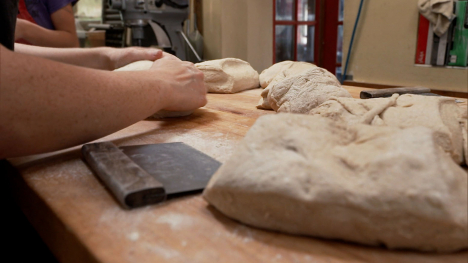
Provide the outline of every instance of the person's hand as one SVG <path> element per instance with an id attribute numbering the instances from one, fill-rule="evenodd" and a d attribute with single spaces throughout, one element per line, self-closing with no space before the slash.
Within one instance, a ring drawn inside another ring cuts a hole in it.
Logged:
<path id="1" fill-rule="evenodd" d="M 168 87 L 168 105 L 162 109 L 169 111 L 187 111 L 194 110 L 207 104 L 206 94 L 207 92 L 204 82 L 204 76 L 202 72 L 194 66 L 192 62 L 183 61 L 172 55 L 165 53 L 164 52 L 162 58 L 155 61 L 149 71 L 157 71 L 159 76 L 163 76 L 162 80 L 165 86 Z"/>
<path id="2" fill-rule="evenodd" d="M 15 41 L 19 39 L 25 38 L 24 37 L 25 33 L 28 28 L 32 23 L 28 21 L 23 19 L 17 18 L 15 30 Z"/>
<path id="3" fill-rule="evenodd" d="M 136 61 L 147 60 L 154 61 L 162 57 L 164 53 L 160 50 L 155 48 L 131 47 L 125 48 L 105 48 L 105 52 L 109 60 L 109 69 L 112 70 L 119 68 Z"/>

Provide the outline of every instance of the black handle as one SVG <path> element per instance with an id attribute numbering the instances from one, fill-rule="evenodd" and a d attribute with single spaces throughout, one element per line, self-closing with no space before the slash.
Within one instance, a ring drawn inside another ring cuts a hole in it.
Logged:
<path id="1" fill-rule="evenodd" d="M 132 208 L 160 202 L 165 200 L 166 196 L 165 190 L 162 184 L 135 163 L 116 146 L 111 142 L 96 143 L 83 145 L 82 150 L 82 155 L 95 174 L 99 177 L 110 190 L 114 196 L 121 204 L 124 208 Z"/>

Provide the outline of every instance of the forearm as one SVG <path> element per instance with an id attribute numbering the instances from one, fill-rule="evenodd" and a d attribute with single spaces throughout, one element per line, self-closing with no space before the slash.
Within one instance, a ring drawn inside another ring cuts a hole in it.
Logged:
<path id="1" fill-rule="evenodd" d="M 170 92 L 164 87 L 156 82 L 143 81 L 143 75 L 135 72 L 108 72 L 83 68 L 10 52 L 1 45 L 0 80 L 0 159 L 5 158 L 57 150 L 91 141 L 121 129 L 147 117 L 165 107 L 170 100 Z M 153 76 L 159 74 L 155 72 Z"/>
<path id="2" fill-rule="evenodd" d="M 52 30 L 39 26 L 35 24 L 29 23 L 24 29 L 21 37 L 32 44 L 37 46 L 52 47 L 79 47 L 79 43 L 77 35 L 69 32 L 56 30 Z"/>
<path id="3" fill-rule="evenodd" d="M 73 65 L 97 69 L 109 70 L 113 70 L 115 67 L 110 59 L 109 54 L 111 49 L 106 47 L 94 48 L 55 48 L 41 47 L 21 44 L 15 43 L 15 51 L 26 55 L 37 56 L 56 61 Z"/>

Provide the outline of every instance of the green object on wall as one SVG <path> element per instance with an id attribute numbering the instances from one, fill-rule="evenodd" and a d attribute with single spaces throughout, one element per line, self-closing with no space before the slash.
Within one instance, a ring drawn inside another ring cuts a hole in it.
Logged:
<path id="1" fill-rule="evenodd" d="M 468 24 L 465 28 L 465 24 L 467 13 L 467 1 L 457 1 L 456 4 L 456 13 L 457 19 L 453 34 L 453 39 L 452 46 L 449 52 L 448 65 L 451 66 L 459 66 L 464 67 L 468 65 Z"/>

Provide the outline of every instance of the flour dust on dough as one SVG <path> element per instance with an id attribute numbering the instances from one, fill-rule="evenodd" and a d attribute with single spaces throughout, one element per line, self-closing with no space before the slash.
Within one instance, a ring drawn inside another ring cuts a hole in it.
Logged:
<path id="1" fill-rule="evenodd" d="M 144 60 L 140 61 L 134 62 L 120 68 L 113 70 L 116 71 L 140 71 L 149 70 L 154 62 L 146 60 Z M 158 119 L 167 118 L 182 117 L 187 116 L 193 113 L 193 111 L 171 111 L 162 110 L 148 117 L 151 118 Z"/>
<path id="2" fill-rule="evenodd" d="M 435 135 L 435 139 L 445 152 L 451 156 L 456 163 L 461 164 L 465 163 L 464 156 L 464 141 L 463 137 L 464 133 L 462 127 L 466 119 L 461 115 L 461 110 L 456 104 L 454 99 L 446 97 L 426 96 L 410 94 L 406 94 L 399 96 L 395 94 L 390 98 L 384 98 L 368 99 L 364 100 L 351 98 L 332 98 L 319 106 L 311 110 L 308 114 L 317 115 L 328 118 L 341 123 L 352 124 L 361 123 L 365 124 L 406 128 L 418 126 L 423 126 L 432 129 Z"/>
<path id="3" fill-rule="evenodd" d="M 275 64 L 268 68 L 262 71 L 259 77 L 260 84 L 262 88 L 265 88 L 272 83 L 275 84 L 275 83 L 284 79 L 295 75 L 300 74 L 309 69 L 315 68 L 317 66 L 311 63 L 306 62 L 288 61 L 284 61 Z"/>
<path id="4" fill-rule="evenodd" d="M 311 63 L 304 62 L 288 61 L 284 61 L 275 64 L 268 68 L 263 71 L 259 76 L 260 85 L 264 89 L 261 95 L 261 98 L 257 106 L 260 109 L 273 110 L 269 103 L 267 97 L 272 87 L 277 83 L 283 80 L 288 78 L 302 73 L 317 66 Z"/>
<path id="5" fill-rule="evenodd" d="M 338 97 L 351 97 L 348 91 L 342 88 L 335 76 L 326 70 L 310 63 L 304 62 L 283 61 L 275 64 L 261 73 L 259 77 L 261 85 L 264 89 L 261 94 L 261 98 L 257 106 L 260 109 L 274 110 L 278 112 L 305 113 L 316 107 L 333 96 Z"/>
<path id="6" fill-rule="evenodd" d="M 342 87 L 334 75 L 324 69 L 319 67 L 315 67 L 300 74 L 282 80 L 278 82 L 271 87 L 267 96 L 268 102 L 272 109 L 278 112 L 307 113 L 312 109 L 318 106 L 325 101 L 332 97 L 351 97 L 350 93 Z"/>
<path id="7" fill-rule="evenodd" d="M 258 72 L 252 68 L 248 62 L 234 58 L 226 58 L 222 59 L 212 60 L 195 64 L 196 67 L 204 73 L 204 78 L 205 84 L 209 93 L 236 93 L 241 91 L 259 87 L 259 81 Z"/>
<path id="8" fill-rule="evenodd" d="M 229 160 L 223 164 L 210 181 L 203 195 L 206 200 L 224 214 L 243 223 L 261 228 L 295 234 L 350 241 L 370 245 L 383 245 L 393 249 L 412 249 L 424 251 L 450 252 L 468 248 L 467 195 L 467 174 L 438 145 L 436 131 L 422 126 L 407 128 L 358 124 L 350 125 L 318 116 L 279 113 L 260 117 L 247 134 Z"/>

